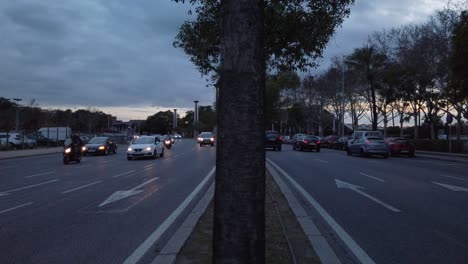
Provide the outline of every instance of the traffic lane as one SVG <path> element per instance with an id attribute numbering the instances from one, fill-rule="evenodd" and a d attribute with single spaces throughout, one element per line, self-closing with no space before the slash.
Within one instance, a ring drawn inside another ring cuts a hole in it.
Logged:
<path id="1" fill-rule="evenodd" d="M 356 162 L 354 158 L 348 157 L 341 159 L 333 151 L 325 154 L 319 153 L 313 153 L 291 152 L 287 150 L 286 153 L 269 153 L 268 157 L 285 170 L 329 211 L 334 218 L 340 223 L 377 262 L 389 263 L 400 262 L 404 263 L 413 262 L 431 262 L 436 260 L 440 262 L 451 260 L 458 262 L 466 259 L 466 243 L 467 231 L 464 223 L 468 222 L 462 208 L 467 208 L 463 199 L 436 191 L 432 198 L 413 191 L 395 191 L 391 185 L 399 186 L 398 179 L 406 176 L 377 175 L 384 179 L 393 181 L 392 185 L 358 174 L 363 168 L 367 169 L 366 163 Z M 348 189 L 338 189 L 334 178 L 365 187 L 363 191 L 401 209 L 402 213 L 395 213 L 376 203 Z M 421 183 L 423 189 L 430 192 L 430 186 L 425 186 Z M 404 186 L 404 188 L 410 189 L 414 187 Z M 382 170 L 384 166 L 378 168 Z"/>
<path id="2" fill-rule="evenodd" d="M 175 151 L 165 151 L 165 157 L 154 160 L 139 160 L 127 161 L 124 151 L 119 155 L 104 157 L 84 157 L 82 163 L 78 164 L 63 165 L 62 163 L 58 163 L 51 174 L 45 173 L 37 173 L 38 177 L 28 178 L 22 176 L 30 172 L 17 175 L 12 179 L 4 180 L 0 186 L 0 193 L 6 194 L 0 200 L 0 208 L 8 208 L 17 204 L 27 203 L 31 200 L 41 199 L 60 192 L 88 185 L 97 184 L 107 179 L 118 178 L 144 170 L 173 159 L 179 155 L 188 154 L 193 151 L 190 144 L 184 146 L 180 146 L 176 153 Z"/>
<path id="3" fill-rule="evenodd" d="M 198 184 L 208 173 L 214 165 L 215 150 L 211 149 L 192 155 L 186 155 L 160 166 L 150 168 L 143 174 L 125 176 L 118 179 L 114 185 L 97 185 L 93 188 L 80 190 L 51 202 L 45 200 L 43 206 L 28 210 L 28 214 L 7 222 L 1 232 L 0 245 L 11 249 L 8 253 L 0 255 L 0 262 L 11 261 L 18 263 L 120 263 L 152 233 Z M 159 178 L 142 187 L 144 191 L 133 196 L 99 207 L 110 195 L 120 190 L 128 190 L 155 177 Z M 138 185 L 132 179 L 139 177 Z"/>

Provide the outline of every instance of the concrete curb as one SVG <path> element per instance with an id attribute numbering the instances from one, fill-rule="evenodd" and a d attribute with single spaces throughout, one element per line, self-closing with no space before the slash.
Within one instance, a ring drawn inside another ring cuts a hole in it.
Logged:
<path id="1" fill-rule="evenodd" d="M 199 219 L 206 210 L 214 195 L 214 181 L 209 188 L 195 207 L 188 216 L 183 223 L 169 240 L 167 244 L 163 247 L 159 254 L 150 264 L 171 264 L 175 263 L 177 255 L 181 250 L 185 243 L 188 238 L 193 231 Z"/>
<path id="2" fill-rule="evenodd" d="M 60 153 L 64 150 L 59 150 L 61 151 L 57 151 L 48 153 L 44 153 L 28 154 L 18 155 L 20 156 L 3 157 L 0 156 L 0 160 L 6 160 L 20 158 L 31 157 L 38 156 L 51 155 Z"/>
<path id="3" fill-rule="evenodd" d="M 309 242 L 312 246 L 320 259 L 321 263 L 334 263 L 341 264 L 341 262 L 333 250 L 328 243 L 326 239 L 314 223 L 312 219 L 306 212 L 304 208 L 300 203 L 296 197 L 293 192 L 281 178 L 280 174 L 267 162 L 266 167 L 269 172 L 272 176 L 284 195 L 287 201 L 289 206 L 294 213 L 304 232 L 308 238 Z"/>
<path id="4" fill-rule="evenodd" d="M 417 152 L 416 153 L 416 157 L 426 158 L 431 159 L 445 161 L 463 163 L 468 163 L 468 158 L 459 156 L 449 156 L 435 155 Z"/>

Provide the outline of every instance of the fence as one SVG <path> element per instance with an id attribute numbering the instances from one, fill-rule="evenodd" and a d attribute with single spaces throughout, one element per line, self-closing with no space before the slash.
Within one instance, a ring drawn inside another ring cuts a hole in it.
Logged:
<path id="1" fill-rule="evenodd" d="M 451 140 L 451 143 L 447 140 L 435 140 L 423 139 L 419 139 L 417 140 L 412 140 L 413 144 L 414 143 L 417 150 L 430 151 L 445 152 L 449 152 L 450 146 L 449 144 L 451 144 L 451 152 L 454 153 L 468 153 L 468 141 L 464 140 Z"/>

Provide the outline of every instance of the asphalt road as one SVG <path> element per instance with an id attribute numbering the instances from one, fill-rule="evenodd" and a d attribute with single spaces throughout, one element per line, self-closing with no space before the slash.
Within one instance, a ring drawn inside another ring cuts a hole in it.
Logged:
<path id="1" fill-rule="evenodd" d="M 421 158 L 393 157 L 388 159 L 378 158 L 363 158 L 356 156 L 347 156 L 344 151 L 322 149 L 320 153 L 292 151 L 291 146 L 283 146 L 283 152 L 268 151 L 267 157 L 282 169 L 313 197 L 368 255 L 374 263 L 468 263 L 468 164 L 433 160 Z M 330 242 L 343 263 L 358 262 L 351 251 L 313 207 L 309 205 L 308 210 L 319 226 L 325 230 Z"/>
<path id="2" fill-rule="evenodd" d="M 180 140 L 169 150 L 165 149 L 165 157 L 154 160 L 141 160 L 127 161 L 125 153 L 127 147 L 121 146 L 116 155 L 84 157 L 81 164 L 62 165 L 61 154 L 22 158 L 0 161 L 0 263 L 122 263 L 154 230 L 158 228 L 208 174 L 215 165 L 215 147 L 200 147 L 192 140 Z M 123 198 L 118 201 L 113 198 Z"/>

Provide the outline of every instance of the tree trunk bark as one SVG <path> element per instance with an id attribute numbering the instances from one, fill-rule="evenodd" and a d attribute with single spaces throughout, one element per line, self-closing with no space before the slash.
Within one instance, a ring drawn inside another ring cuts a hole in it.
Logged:
<path id="1" fill-rule="evenodd" d="M 213 263 L 265 263 L 265 228 L 264 221 L 265 181 L 264 116 L 265 73 L 263 0 L 221 0 L 221 57 L 218 126 L 219 132 L 217 145 L 215 193 L 214 200 L 213 251 Z"/>
<path id="2" fill-rule="evenodd" d="M 374 87 L 371 82 L 371 88 L 372 106 L 372 127 L 374 131 L 377 131 L 378 118 L 377 111 L 376 98 L 375 87 Z"/>
<path id="3" fill-rule="evenodd" d="M 414 138 L 417 139 L 418 139 L 418 113 L 415 109 L 414 114 Z"/>

